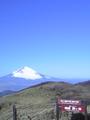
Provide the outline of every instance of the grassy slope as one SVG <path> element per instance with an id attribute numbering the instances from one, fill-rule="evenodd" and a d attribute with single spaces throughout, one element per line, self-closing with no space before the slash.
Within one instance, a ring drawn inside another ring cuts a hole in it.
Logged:
<path id="1" fill-rule="evenodd" d="M 0 98 L 0 104 L 1 108 L 0 113 L 0 120 L 12 120 L 12 105 L 15 104 L 16 104 L 18 112 L 18 116 L 21 118 L 22 116 L 27 117 L 28 115 L 32 117 L 39 113 L 44 111 L 44 112 L 52 109 L 53 108 L 54 110 L 55 104 L 56 96 L 59 95 L 63 98 L 78 98 L 78 99 L 80 98 L 85 99 L 85 97 L 88 98 L 90 97 L 90 93 L 89 92 L 90 88 L 89 87 L 87 88 L 83 86 L 77 85 L 76 86 L 69 84 L 65 83 L 61 82 L 63 83 L 49 83 L 41 85 L 21 91 L 15 94 L 8 96 L 10 95 Z M 25 118 L 21 119 L 22 120 L 27 120 L 29 119 Z M 43 118 L 42 120 L 44 120 Z"/>

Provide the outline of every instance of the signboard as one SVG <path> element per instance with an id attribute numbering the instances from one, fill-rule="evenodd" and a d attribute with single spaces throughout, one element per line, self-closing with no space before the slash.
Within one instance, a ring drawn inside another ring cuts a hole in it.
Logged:
<path id="1" fill-rule="evenodd" d="M 75 112 L 85 112 L 85 107 L 81 102 L 80 100 L 71 100 L 61 99 L 59 98 L 57 102 L 58 105 L 61 111 L 66 111 L 70 112 L 68 111 Z"/>
<path id="2" fill-rule="evenodd" d="M 73 105 L 62 105 L 61 107 L 61 111 L 64 112 L 66 111 L 71 112 L 85 112 L 85 107 L 80 105 L 75 105 L 77 106 Z"/>
<path id="3" fill-rule="evenodd" d="M 70 112 L 76 112 L 85 113 L 85 120 L 89 120 L 87 118 L 87 105 L 83 103 L 79 100 L 70 100 L 62 99 L 58 98 L 56 104 L 56 120 L 59 120 L 60 115 L 61 117 L 60 112 L 67 112 L 65 111 Z"/>
<path id="4" fill-rule="evenodd" d="M 81 103 L 81 101 L 79 100 L 70 100 L 58 99 L 58 104 L 67 104 L 76 105 L 80 105 Z"/>

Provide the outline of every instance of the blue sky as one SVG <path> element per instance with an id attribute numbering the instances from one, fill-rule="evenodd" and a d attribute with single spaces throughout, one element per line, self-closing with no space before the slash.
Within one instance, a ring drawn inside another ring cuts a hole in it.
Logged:
<path id="1" fill-rule="evenodd" d="M 1 0 L 0 3 L 0 57 L 0 76 L 2 76 L 13 71 L 13 70 L 26 65 L 44 74 L 45 74 L 57 77 L 66 78 L 90 78 L 90 1 L 88 0 L 7 0 Z"/>

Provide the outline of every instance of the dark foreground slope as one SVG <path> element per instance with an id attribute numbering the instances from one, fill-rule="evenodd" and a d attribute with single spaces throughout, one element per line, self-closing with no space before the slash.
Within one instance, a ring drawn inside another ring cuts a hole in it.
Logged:
<path id="1" fill-rule="evenodd" d="M 89 87 L 87 88 L 83 86 L 79 85 L 74 85 L 62 82 L 58 83 L 57 83 L 49 82 L 51 83 L 42 84 L 38 86 L 32 87 L 34 88 L 29 88 L 19 92 L 12 95 L 6 96 L 0 98 L 0 120 L 12 120 L 12 105 L 15 104 L 16 104 L 18 113 L 18 120 L 30 120 L 29 117 L 33 118 L 31 119 L 34 120 L 54 120 L 54 113 L 48 115 L 47 113 L 55 109 L 55 103 L 57 94 L 58 96 L 59 94 L 61 98 L 71 99 L 69 98 L 76 99 L 89 99 L 90 97 L 90 92 L 89 94 L 90 89 Z M 46 115 L 42 118 L 43 115 L 41 114 L 43 114 Z"/>

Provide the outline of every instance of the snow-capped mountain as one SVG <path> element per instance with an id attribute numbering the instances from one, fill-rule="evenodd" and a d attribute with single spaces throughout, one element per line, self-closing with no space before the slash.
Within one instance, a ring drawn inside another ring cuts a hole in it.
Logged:
<path id="1" fill-rule="evenodd" d="M 30 68 L 26 66 L 22 68 L 21 68 L 17 70 L 16 70 L 10 74 L 7 75 L 0 78 L 0 91 L 10 90 L 15 91 L 23 89 L 27 87 L 31 87 L 31 86 L 39 84 L 45 82 L 49 81 L 53 81 L 53 79 L 52 78 L 39 73 L 31 68 Z"/>
<path id="2" fill-rule="evenodd" d="M 0 77 L 0 92 L 5 91 L 9 91 L 7 90 L 12 91 L 16 91 L 21 90 L 28 87 L 32 87 L 32 86 L 47 82 L 51 82 L 49 81 L 54 82 L 52 81 L 57 82 L 61 82 L 61 81 L 72 83 L 77 83 L 83 80 L 69 79 L 64 79 L 56 78 L 48 76 L 41 74 L 38 72 L 27 66 L 26 66 L 24 67 L 23 67 L 12 72 L 12 73 L 2 77 Z"/>
<path id="3" fill-rule="evenodd" d="M 34 80 L 37 79 L 41 79 L 42 77 L 39 73 L 31 68 L 30 68 L 26 66 L 13 72 L 12 75 L 14 77 L 28 79 L 29 80 L 30 79 Z"/>

